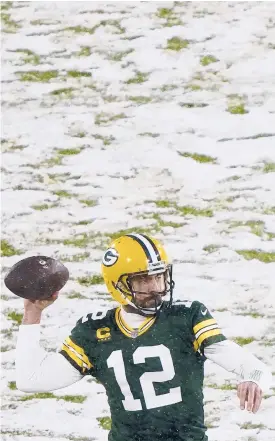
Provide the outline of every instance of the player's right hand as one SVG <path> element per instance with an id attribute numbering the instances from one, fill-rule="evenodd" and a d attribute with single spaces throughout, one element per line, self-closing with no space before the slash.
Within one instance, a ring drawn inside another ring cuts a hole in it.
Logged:
<path id="1" fill-rule="evenodd" d="M 37 310 L 42 311 L 56 301 L 58 297 L 59 292 L 55 292 L 49 299 L 41 300 L 36 300 L 24 299 L 24 307 L 25 311 L 33 311 Z"/>
<path id="2" fill-rule="evenodd" d="M 49 299 L 41 300 L 34 300 L 24 299 L 24 314 L 22 322 L 23 325 L 39 324 L 41 319 L 42 311 L 46 308 L 48 307 L 56 301 L 58 297 L 59 292 L 55 292 Z"/>

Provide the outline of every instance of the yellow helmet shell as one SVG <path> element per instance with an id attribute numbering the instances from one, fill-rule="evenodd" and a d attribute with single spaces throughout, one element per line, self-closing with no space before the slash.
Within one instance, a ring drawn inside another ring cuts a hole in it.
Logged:
<path id="1" fill-rule="evenodd" d="M 106 286 L 113 299 L 123 305 L 131 303 L 132 295 L 130 289 L 122 292 L 119 288 L 119 282 L 124 282 L 124 286 L 127 286 L 127 278 L 129 276 L 141 273 L 146 273 L 150 275 L 157 274 L 165 272 L 169 264 L 166 252 L 162 245 L 158 240 L 142 234 L 134 233 L 122 236 L 113 241 L 103 256 L 101 270 Z"/>

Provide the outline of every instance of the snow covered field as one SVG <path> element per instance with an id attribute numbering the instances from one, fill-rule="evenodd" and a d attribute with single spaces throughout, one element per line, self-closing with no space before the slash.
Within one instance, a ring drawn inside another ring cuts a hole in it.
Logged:
<path id="1" fill-rule="evenodd" d="M 112 306 L 100 277 L 100 262 L 102 251 L 114 236 L 128 229 L 143 230 L 162 239 L 175 263 L 176 298 L 199 299 L 209 307 L 228 337 L 234 339 L 267 363 L 275 371 L 275 2 L 78 2 L 2 2 L 2 239 L 1 244 L 3 273 L 21 258 L 36 254 L 43 254 L 61 259 L 69 268 L 71 277 L 58 302 L 45 313 L 43 321 L 43 345 L 49 350 L 56 350 L 79 317 L 96 308 Z M 53 394 L 26 395 L 15 388 L 14 351 L 18 327 L 22 316 L 22 301 L 7 291 L 2 282 L 1 351 L 2 423 L 3 441 L 23 441 L 31 436 L 33 441 L 56 440 L 108 440 L 109 411 L 103 387 L 90 378 Z M 239 410 L 234 376 L 207 361 L 205 384 L 205 407 L 209 441 L 275 441 L 275 380 L 269 395 L 265 395 L 260 411 L 255 415 Z"/>

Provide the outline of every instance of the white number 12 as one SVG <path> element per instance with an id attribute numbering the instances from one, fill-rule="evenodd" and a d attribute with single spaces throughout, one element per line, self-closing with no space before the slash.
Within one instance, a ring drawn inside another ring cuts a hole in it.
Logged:
<path id="1" fill-rule="evenodd" d="M 133 354 L 133 360 L 134 364 L 146 363 L 146 358 L 155 357 L 159 357 L 163 370 L 156 372 L 146 372 L 141 375 L 140 382 L 143 393 L 146 406 L 147 409 L 155 408 L 177 403 L 182 401 L 181 387 L 170 388 L 169 392 L 160 395 L 156 395 L 153 383 L 156 382 L 165 382 L 173 379 L 175 375 L 174 367 L 170 351 L 165 345 L 156 345 L 156 346 L 138 347 Z M 114 368 L 114 373 L 118 384 L 125 399 L 122 402 L 126 411 L 133 411 L 142 410 L 141 400 L 134 398 L 127 380 L 122 350 L 117 350 L 112 352 L 107 361 L 108 368 Z"/>

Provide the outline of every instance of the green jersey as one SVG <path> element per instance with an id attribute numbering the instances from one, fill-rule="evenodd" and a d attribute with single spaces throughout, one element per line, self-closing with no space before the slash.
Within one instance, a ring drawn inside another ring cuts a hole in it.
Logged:
<path id="1" fill-rule="evenodd" d="M 168 303 L 164 303 L 157 317 L 146 318 L 138 330 L 130 328 L 123 320 L 120 308 L 110 310 L 106 313 L 91 313 L 78 321 L 70 336 L 64 342 L 61 352 L 72 365 L 84 375 L 91 374 L 105 386 L 112 418 L 112 425 L 108 441 L 150 441 L 155 438 L 164 441 L 208 441 L 205 432 L 203 404 L 204 352 L 205 347 L 225 339 L 216 321 L 202 303 L 195 301 L 193 302 L 176 302 L 169 308 Z"/>

